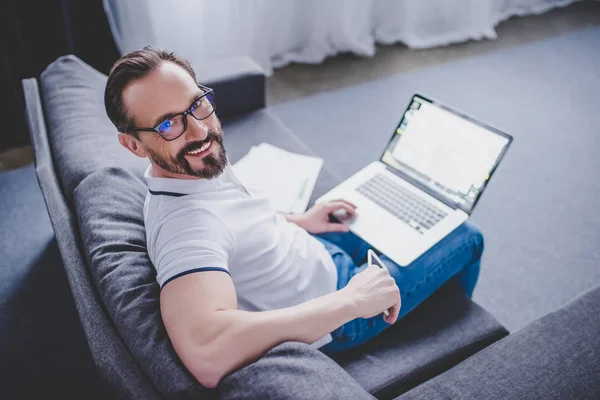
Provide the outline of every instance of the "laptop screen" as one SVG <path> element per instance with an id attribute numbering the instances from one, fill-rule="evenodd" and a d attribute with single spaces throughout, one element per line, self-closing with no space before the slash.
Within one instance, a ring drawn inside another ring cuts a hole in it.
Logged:
<path id="1" fill-rule="evenodd" d="M 497 165 L 511 142 L 512 137 L 460 114 L 421 96 L 414 95 L 390 142 L 380 160 L 423 189 L 452 204 L 470 213 L 479 198 Z"/>

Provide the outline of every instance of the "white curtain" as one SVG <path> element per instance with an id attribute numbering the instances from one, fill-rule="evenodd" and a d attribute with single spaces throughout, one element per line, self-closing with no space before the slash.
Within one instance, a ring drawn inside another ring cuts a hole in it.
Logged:
<path id="1" fill-rule="evenodd" d="M 351 52 L 363 56 L 372 56 L 375 52 L 375 43 L 389 44 L 401 42 L 412 48 L 427 48 L 473 39 L 495 39 L 496 35 L 494 28 L 499 22 L 512 16 L 542 13 L 552 8 L 569 4 L 575 0 L 211 0 L 102 0 L 117 45 L 122 55 L 148 44 L 172 50 L 184 56 L 194 65 L 204 61 L 231 56 L 246 55 L 252 57 L 269 72 L 290 62 L 320 63 L 327 57 L 340 52 Z"/>

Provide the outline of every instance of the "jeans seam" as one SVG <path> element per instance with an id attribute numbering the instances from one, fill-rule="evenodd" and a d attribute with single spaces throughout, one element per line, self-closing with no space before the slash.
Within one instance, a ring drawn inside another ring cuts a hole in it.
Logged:
<path id="1" fill-rule="evenodd" d="M 444 262 L 439 263 L 437 267 L 433 270 L 417 283 L 410 288 L 407 293 L 407 297 L 413 294 L 417 288 L 421 286 L 424 283 L 428 281 L 430 277 L 438 273 L 441 269 L 447 259 L 448 258 L 444 259 Z"/>
<path id="2" fill-rule="evenodd" d="M 439 262 L 435 269 L 428 274 L 415 285 L 411 287 L 408 291 L 407 296 L 411 295 L 415 290 L 416 288 L 420 287 L 423 283 L 428 281 L 431 276 L 438 273 L 441 269 L 444 264 L 450 259 L 452 255 L 458 252 L 458 250 L 456 250 L 446 256 L 443 260 Z M 471 266 L 477 261 L 477 257 L 473 256 L 471 260 L 466 266 Z M 471 239 L 466 243 L 469 245 L 474 244 Z M 459 273 L 462 269 L 455 274 L 455 275 Z"/>

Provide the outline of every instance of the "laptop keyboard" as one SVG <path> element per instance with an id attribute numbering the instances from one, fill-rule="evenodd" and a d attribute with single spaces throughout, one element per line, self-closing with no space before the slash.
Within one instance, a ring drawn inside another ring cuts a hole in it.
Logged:
<path id="1" fill-rule="evenodd" d="M 447 213 L 429 203 L 398 184 L 392 179 L 382 174 L 378 174 L 373 177 L 359 186 L 356 190 L 363 195 L 373 201 L 420 233 L 423 234 L 444 218 Z"/>

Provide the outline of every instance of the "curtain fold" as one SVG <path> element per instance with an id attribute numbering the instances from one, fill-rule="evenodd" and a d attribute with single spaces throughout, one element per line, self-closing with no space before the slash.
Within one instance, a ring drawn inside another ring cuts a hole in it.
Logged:
<path id="1" fill-rule="evenodd" d="M 138 0 L 102 0 L 114 37 L 122 54 L 149 44 L 174 51 L 189 59 L 193 65 L 207 60 L 231 56 L 246 55 L 252 57 L 269 72 L 290 62 L 320 63 L 327 57 L 342 52 L 351 52 L 361 56 L 374 56 L 376 43 L 388 44 L 403 43 L 412 48 L 426 48 L 464 41 L 496 38 L 495 25 L 511 16 L 541 13 L 555 7 L 566 5 L 576 0 L 312 0 L 221 0 L 217 1 L 175 0 L 169 2 Z"/>

